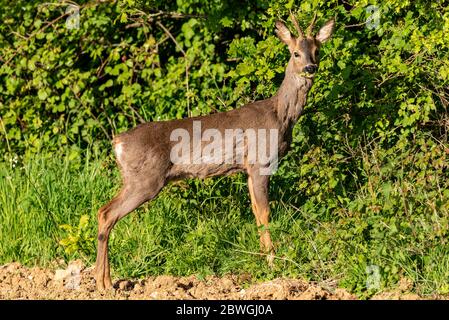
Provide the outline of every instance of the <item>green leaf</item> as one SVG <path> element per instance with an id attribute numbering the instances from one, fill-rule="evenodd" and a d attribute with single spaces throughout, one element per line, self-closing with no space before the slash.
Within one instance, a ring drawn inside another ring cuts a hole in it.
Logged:
<path id="1" fill-rule="evenodd" d="M 41 100 L 46 100 L 48 96 L 48 95 L 45 89 L 39 89 L 38 92 L 38 98 Z"/>
<path id="2" fill-rule="evenodd" d="M 79 228 L 81 229 L 85 229 L 88 225 L 89 221 L 89 216 L 87 215 L 82 215 L 80 218 L 79 224 Z"/>
<path id="3" fill-rule="evenodd" d="M 226 16 L 220 19 L 220 24 L 225 27 L 231 27 L 233 24 L 232 18 L 231 20 L 228 16 Z"/>

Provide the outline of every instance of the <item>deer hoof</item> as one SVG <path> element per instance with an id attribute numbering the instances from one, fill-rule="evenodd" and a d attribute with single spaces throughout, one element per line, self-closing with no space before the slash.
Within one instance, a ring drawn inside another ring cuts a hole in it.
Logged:
<path id="1" fill-rule="evenodd" d="M 96 279 L 96 287 L 99 292 L 105 292 L 110 291 L 114 288 L 113 287 L 111 280 L 109 279 L 99 278 L 101 279 Z"/>

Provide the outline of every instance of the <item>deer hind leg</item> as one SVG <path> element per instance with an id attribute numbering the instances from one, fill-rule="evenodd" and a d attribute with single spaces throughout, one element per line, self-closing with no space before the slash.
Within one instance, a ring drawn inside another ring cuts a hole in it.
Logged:
<path id="1" fill-rule="evenodd" d="M 122 218 L 145 202 L 156 197 L 163 186 L 163 181 L 153 181 L 149 185 L 145 183 L 125 183 L 122 189 L 116 197 L 98 211 L 98 241 L 96 265 L 96 283 L 99 290 L 109 289 L 112 288 L 108 255 L 108 242 L 110 233 L 115 224 Z"/>
<path id="2" fill-rule="evenodd" d="M 267 259 L 270 265 L 272 265 L 274 257 L 274 247 L 272 243 L 269 228 L 269 203 L 268 196 L 269 176 L 263 176 L 258 173 L 249 173 L 248 180 L 248 186 L 250 194 L 253 212 L 255 216 L 257 225 L 259 229 L 260 241 L 260 246 L 262 251 L 268 254 Z"/>

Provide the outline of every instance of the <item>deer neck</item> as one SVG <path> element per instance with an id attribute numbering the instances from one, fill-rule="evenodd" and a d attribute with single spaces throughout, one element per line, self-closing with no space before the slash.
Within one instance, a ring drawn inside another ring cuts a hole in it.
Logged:
<path id="1" fill-rule="evenodd" d="M 293 72 L 291 63 L 289 63 L 286 72 L 285 77 L 280 87 L 276 96 L 277 98 L 275 107 L 278 118 L 285 127 L 291 129 L 298 120 L 303 110 L 306 103 L 308 93 L 313 83 L 312 79 L 303 77 Z"/>

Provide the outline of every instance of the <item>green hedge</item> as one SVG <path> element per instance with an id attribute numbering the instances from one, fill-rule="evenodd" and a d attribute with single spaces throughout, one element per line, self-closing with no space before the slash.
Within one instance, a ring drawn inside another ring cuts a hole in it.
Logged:
<path id="1" fill-rule="evenodd" d="M 0 71 L 1 151 L 27 155 L 38 152 L 67 152 L 67 145 L 75 158 L 81 148 L 104 146 L 101 142 L 141 121 L 177 118 L 236 108 L 247 102 L 271 96 L 279 86 L 288 57 L 287 50 L 274 35 L 274 20 L 288 17 L 288 9 L 298 10 L 301 23 L 305 25 L 317 10 L 320 24 L 333 15 L 337 17 L 337 29 L 332 41 L 323 48 L 319 75 L 309 100 L 307 113 L 298 125 L 300 141 L 325 146 L 326 150 L 340 149 L 344 140 L 353 148 L 367 139 L 378 138 L 389 146 L 418 132 L 428 132 L 438 139 L 446 135 L 449 64 L 448 36 L 449 18 L 448 8 L 443 1 L 388 1 L 380 2 L 356 1 L 343 5 L 338 1 L 301 1 L 299 5 L 292 1 L 213 1 L 191 0 L 142 2 L 144 1 L 81 1 L 79 29 L 67 28 L 67 4 L 56 2 L 26 1 L 4 2 L 0 14 L 0 42 L 2 65 Z M 378 21 L 367 8 L 372 2 L 378 10 Z"/>

